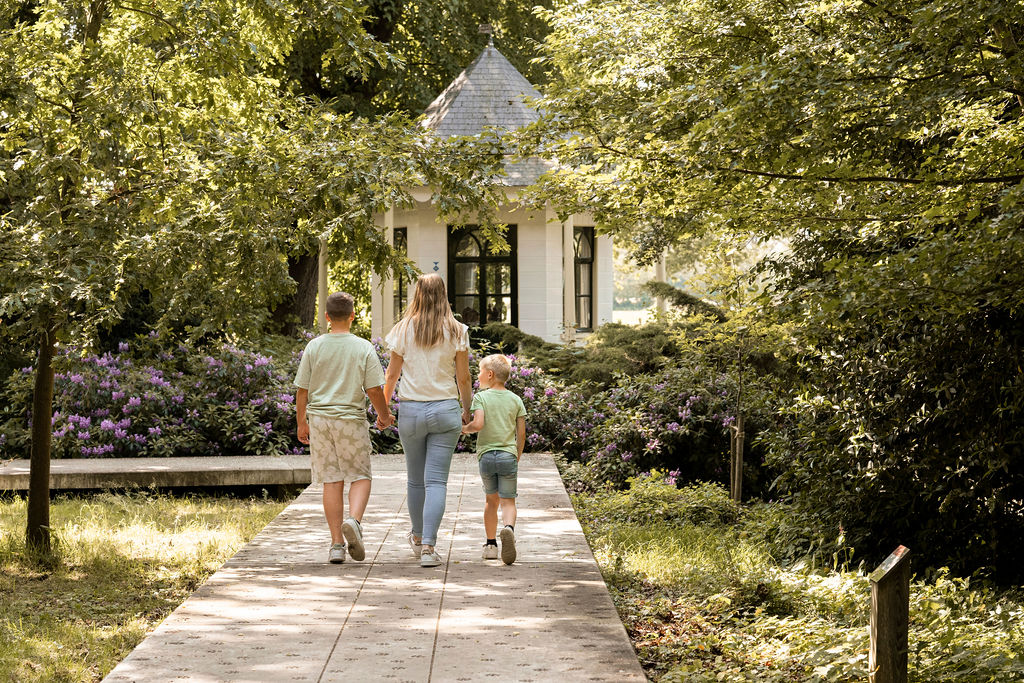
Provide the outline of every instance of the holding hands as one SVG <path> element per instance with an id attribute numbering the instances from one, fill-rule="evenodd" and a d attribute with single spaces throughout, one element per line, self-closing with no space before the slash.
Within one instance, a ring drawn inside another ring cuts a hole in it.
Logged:
<path id="1" fill-rule="evenodd" d="M 394 415 L 389 410 L 384 414 L 378 414 L 375 426 L 378 430 L 383 430 L 393 425 L 395 421 Z"/>

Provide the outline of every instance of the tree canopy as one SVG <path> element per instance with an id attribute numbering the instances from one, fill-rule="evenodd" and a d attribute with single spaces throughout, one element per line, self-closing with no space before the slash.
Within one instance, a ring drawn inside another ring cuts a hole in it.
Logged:
<path id="1" fill-rule="evenodd" d="M 149 290 L 164 327 L 176 325 L 197 334 L 213 330 L 247 332 L 258 329 L 270 305 L 292 287 L 284 254 L 325 237 L 352 257 L 383 271 L 406 266 L 405 258 L 394 254 L 372 219 L 383 207 L 409 200 L 405 187 L 430 183 L 446 194 L 440 209 L 454 220 L 471 208 L 487 222 L 494 199 L 489 179 L 501 168 L 494 142 L 436 141 L 399 114 L 369 122 L 338 113 L 314 99 L 294 97 L 280 87 L 279 73 L 296 36 L 330 15 L 333 40 L 322 50 L 322 64 L 360 75 L 386 58 L 386 51 L 362 28 L 369 15 L 355 2 L 320 2 L 313 13 L 305 1 L 264 3 L 207 2 L 198 7 L 171 0 L 144 5 L 93 0 L 88 2 L 29 2 L 5 6 L 0 18 L 0 174 L 5 189 L 0 197 L 0 317 L 8 333 L 20 333 L 40 348 L 33 458 L 48 459 L 48 415 L 54 344 L 59 340 L 90 339 L 96 327 L 117 320 L 134 294 Z"/>
<path id="2" fill-rule="evenodd" d="M 808 379 L 791 405 L 793 428 L 774 445 L 781 486 L 829 523 L 844 524 L 850 540 L 869 541 L 887 553 L 893 542 L 914 542 L 964 567 L 979 566 L 1005 552 L 1005 538 L 1021 530 L 1019 502 L 1024 496 L 1021 439 L 1024 278 L 1024 116 L 1023 4 L 1018 0 L 764 1 L 585 1 L 562 5 L 546 15 L 554 27 L 544 46 L 549 79 L 542 102 L 547 116 L 524 141 L 528 148 L 545 150 L 563 164 L 538 193 L 570 209 L 591 209 L 604 230 L 623 237 L 639 260 L 652 260 L 668 245 L 692 237 L 787 237 L 791 250 L 764 263 L 776 279 L 760 303 L 765 313 L 797 322 L 797 347 Z"/>

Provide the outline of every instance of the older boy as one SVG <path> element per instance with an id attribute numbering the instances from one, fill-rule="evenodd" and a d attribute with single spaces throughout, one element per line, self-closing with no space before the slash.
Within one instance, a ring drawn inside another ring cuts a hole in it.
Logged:
<path id="1" fill-rule="evenodd" d="M 294 383 L 297 387 L 296 399 L 298 440 L 310 446 L 312 483 L 323 483 L 323 506 L 332 541 L 327 561 L 337 564 L 344 562 L 347 542 L 349 556 L 360 562 L 365 556 L 361 523 L 371 489 L 370 441 L 366 417 L 365 396 L 369 397 L 378 415 L 377 428 L 385 428 L 394 421 L 383 394 L 384 374 L 377 354 L 369 342 L 350 333 L 354 315 L 354 297 L 342 291 L 327 297 L 325 315 L 331 331 L 310 341 L 304 351 Z M 349 517 L 344 519 L 344 484 L 349 481 Z"/>
<path id="2" fill-rule="evenodd" d="M 504 387 L 511 373 L 511 364 L 504 355 L 494 354 L 480 360 L 478 381 L 481 391 L 474 396 L 472 403 L 473 419 L 462 428 L 464 433 L 479 432 L 477 439 L 477 451 L 485 495 L 484 522 L 486 537 L 482 555 L 483 559 L 495 559 L 499 556 L 496 535 L 498 507 L 500 503 L 503 525 L 501 532 L 501 560 L 508 566 L 516 559 L 514 527 L 517 513 L 516 507 L 518 463 L 525 445 L 525 408 L 521 398 Z"/>

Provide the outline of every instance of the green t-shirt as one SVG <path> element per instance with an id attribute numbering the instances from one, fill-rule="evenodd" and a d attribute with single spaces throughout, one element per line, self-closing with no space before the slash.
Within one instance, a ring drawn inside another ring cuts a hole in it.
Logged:
<path id="1" fill-rule="evenodd" d="M 474 395 L 471 406 L 472 413 L 481 408 L 484 412 L 484 426 L 478 434 L 476 451 L 478 456 L 488 451 L 495 450 L 503 451 L 518 455 L 516 440 L 516 430 L 517 418 L 526 416 L 525 407 L 520 397 L 507 389 L 487 389 Z"/>
<path id="2" fill-rule="evenodd" d="M 309 391 L 307 413 L 337 419 L 366 419 L 366 389 L 382 386 L 385 379 L 381 363 L 371 343 L 351 333 L 328 333 L 311 340 L 304 350 L 294 383 L 298 387 Z"/>

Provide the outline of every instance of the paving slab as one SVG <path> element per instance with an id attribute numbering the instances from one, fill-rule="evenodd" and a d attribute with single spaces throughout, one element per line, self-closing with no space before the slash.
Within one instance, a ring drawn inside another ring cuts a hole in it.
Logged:
<path id="1" fill-rule="evenodd" d="M 520 556 L 513 565 L 481 560 L 483 496 L 472 455 L 457 455 L 453 462 L 444 519 L 436 546 L 444 562 L 437 568 L 421 568 L 404 538 L 409 526 L 405 503 L 404 460 L 392 455 L 374 462 L 374 488 L 364 520 L 365 562 L 325 563 L 330 538 L 321 512 L 321 487 L 310 486 L 149 635 L 105 680 L 112 683 L 182 681 L 405 681 L 421 683 L 491 680 L 552 682 L 597 681 L 646 681 L 549 454 L 526 454 L 521 463 L 517 548 Z"/>

